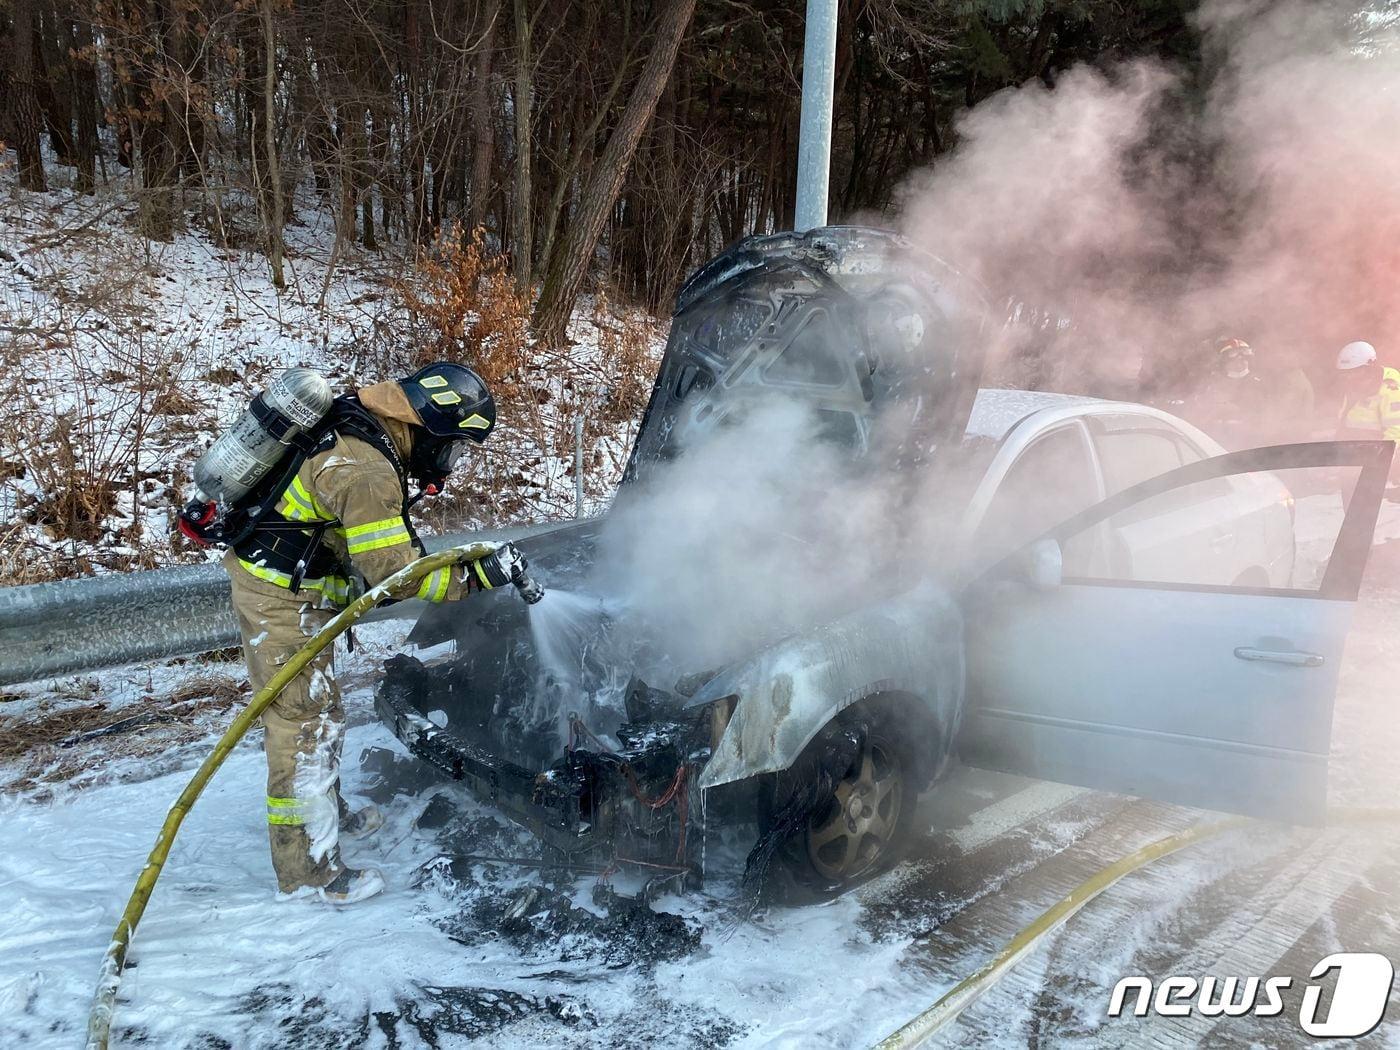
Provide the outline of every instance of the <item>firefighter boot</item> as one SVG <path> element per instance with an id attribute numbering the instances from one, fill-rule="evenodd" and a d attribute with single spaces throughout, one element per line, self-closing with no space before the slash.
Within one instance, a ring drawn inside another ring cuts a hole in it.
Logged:
<path id="1" fill-rule="evenodd" d="M 383 891 L 385 884 L 382 874 L 375 868 L 358 869 L 344 868 L 331 882 L 319 889 L 322 899 L 331 904 L 338 905 L 347 905 L 359 902 L 374 896 Z"/>

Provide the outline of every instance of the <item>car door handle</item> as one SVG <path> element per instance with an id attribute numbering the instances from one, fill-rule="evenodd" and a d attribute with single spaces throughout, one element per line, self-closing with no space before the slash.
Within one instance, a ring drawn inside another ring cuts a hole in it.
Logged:
<path id="1" fill-rule="evenodd" d="M 1275 650 L 1267 650 L 1248 647 L 1238 647 L 1233 650 L 1236 657 L 1243 660 L 1281 663 L 1286 665 L 1304 667 L 1318 667 L 1323 665 L 1325 661 L 1322 655 L 1303 651 Z"/>

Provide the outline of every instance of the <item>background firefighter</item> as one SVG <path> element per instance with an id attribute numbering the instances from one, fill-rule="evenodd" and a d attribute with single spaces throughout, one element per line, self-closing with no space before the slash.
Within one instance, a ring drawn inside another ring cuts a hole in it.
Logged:
<path id="1" fill-rule="evenodd" d="M 231 546 L 223 561 L 229 575 L 250 681 L 256 691 L 363 586 L 373 586 L 422 555 L 422 547 L 408 519 L 410 478 L 430 493 L 439 490 L 469 440 L 482 443 L 495 425 L 495 403 L 481 378 L 462 365 L 433 364 L 400 381 L 375 384 L 337 402 L 324 435 L 293 475 L 258 528 Z M 352 814 L 339 794 L 339 762 L 345 719 L 329 649 L 281 693 L 263 717 L 268 768 L 266 805 L 272 860 L 281 892 L 313 887 L 333 903 L 351 903 L 381 891 L 383 878 L 375 869 L 353 870 L 342 864 L 338 840 L 374 831 L 383 820 L 373 806 Z M 497 585 L 476 562 L 458 574 L 445 567 L 423 579 L 415 596 L 432 602 L 457 600 L 473 589 Z"/>

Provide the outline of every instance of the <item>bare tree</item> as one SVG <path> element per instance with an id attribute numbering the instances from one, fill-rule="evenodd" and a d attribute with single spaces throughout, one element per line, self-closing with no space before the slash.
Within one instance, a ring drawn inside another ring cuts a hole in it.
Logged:
<path id="1" fill-rule="evenodd" d="M 280 159 L 278 153 L 276 97 L 277 79 L 277 39 L 273 15 L 273 0 L 259 0 L 264 50 L 262 95 L 263 113 L 262 127 L 268 188 L 265 221 L 270 269 L 274 286 L 280 289 L 285 288 L 283 265 L 285 247 L 283 238 L 284 208 Z"/>
<path id="2" fill-rule="evenodd" d="M 671 74 L 683 35 L 694 11 L 696 0 L 666 0 L 659 16 L 651 52 L 624 111 L 588 179 L 576 213 L 564 239 L 556 262 L 550 266 L 535 314 L 536 333 L 549 342 L 562 342 L 569 318 L 586 279 L 596 247 L 642 135 L 654 113 L 663 89 Z"/>
<path id="3" fill-rule="evenodd" d="M 484 16 L 486 26 L 479 45 L 470 105 L 473 142 L 473 150 L 469 190 L 469 232 L 485 224 L 491 189 L 495 129 L 493 108 L 492 70 L 501 0 L 487 0 Z"/>
<path id="4" fill-rule="evenodd" d="M 527 293 L 532 283 L 532 244 L 533 222 L 532 195 L 532 135 L 531 118 L 533 87 L 533 75 L 531 51 L 532 25 L 525 0 L 514 0 L 514 20 L 516 44 L 516 66 L 513 98 L 515 151 L 516 155 L 515 172 L 514 217 L 511 242 L 511 252 L 517 284 Z"/>
<path id="5" fill-rule="evenodd" d="M 47 189 L 40 139 L 43 123 L 36 92 L 36 74 L 34 58 L 35 8 L 34 0 L 13 0 L 11 81 L 10 88 L 10 120 L 15 138 L 14 146 L 18 156 L 20 185 L 29 190 L 42 191 Z"/>

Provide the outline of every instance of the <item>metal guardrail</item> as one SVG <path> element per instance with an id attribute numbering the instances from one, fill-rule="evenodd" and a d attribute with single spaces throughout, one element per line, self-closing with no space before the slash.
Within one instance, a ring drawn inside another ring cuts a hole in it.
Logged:
<path id="1" fill-rule="evenodd" d="M 0 686 L 139 662 L 207 652 L 239 644 L 239 635 L 231 606 L 229 580 L 220 565 L 206 564 L 14 587 L 0 589 Z M 425 545 L 431 551 L 478 540 L 494 541 L 517 540 L 545 534 L 575 523 L 575 521 L 425 537 Z M 366 619 L 407 618 L 416 615 L 423 603 L 407 601 L 377 611 Z"/>

